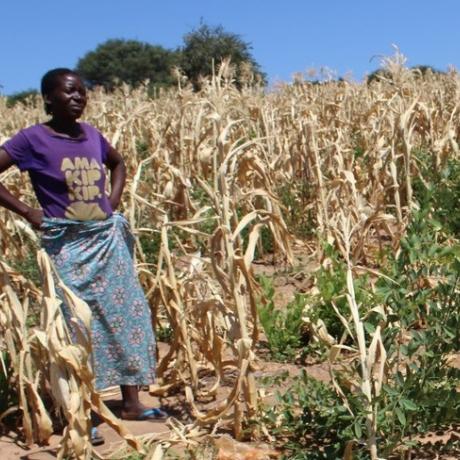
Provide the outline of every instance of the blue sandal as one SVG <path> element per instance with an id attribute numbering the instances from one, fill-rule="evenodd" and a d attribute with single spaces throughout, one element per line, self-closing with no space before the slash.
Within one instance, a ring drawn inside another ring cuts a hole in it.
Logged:
<path id="1" fill-rule="evenodd" d="M 96 427 L 92 427 L 91 430 L 91 443 L 93 446 L 97 446 L 101 445 L 105 443 L 105 441 L 102 435 L 100 435 Z"/>
<path id="2" fill-rule="evenodd" d="M 138 421 L 153 420 L 164 420 L 168 418 L 169 416 L 166 412 L 161 409 L 157 408 L 150 408 L 152 409 L 147 409 L 135 416 L 127 416 L 121 417 L 125 420 L 134 420 Z"/>

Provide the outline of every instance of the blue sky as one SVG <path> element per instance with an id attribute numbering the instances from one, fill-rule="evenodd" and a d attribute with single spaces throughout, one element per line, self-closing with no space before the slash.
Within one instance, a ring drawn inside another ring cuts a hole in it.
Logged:
<path id="1" fill-rule="evenodd" d="M 82 0 L 71 2 L 63 0 L 4 0 L 1 7 L 0 46 L 0 94 L 9 94 L 30 88 L 37 88 L 42 74 L 53 67 L 74 67 L 78 59 L 109 38 L 135 39 L 170 48 L 181 46 L 184 34 L 199 26 L 201 20 L 210 25 L 222 25 L 226 31 L 238 34 L 252 45 L 253 56 L 267 74 L 271 83 L 278 81 L 290 81 L 294 72 L 303 72 L 312 67 L 327 67 L 334 70 L 339 77 L 351 72 L 356 81 L 379 66 L 379 56 L 393 54 L 392 44 L 396 44 L 407 57 L 409 66 L 423 64 L 446 70 L 450 64 L 460 69 L 460 2 L 456 0 L 379 0 L 322 0 L 317 1 L 299 0 L 149 0 Z"/>

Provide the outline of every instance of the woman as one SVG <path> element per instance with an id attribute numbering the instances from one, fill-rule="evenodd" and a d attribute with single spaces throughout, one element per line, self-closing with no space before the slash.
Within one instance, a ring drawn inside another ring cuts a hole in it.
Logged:
<path id="1" fill-rule="evenodd" d="M 41 209 L 32 208 L 13 195 L 0 183 L 0 204 L 26 219 L 34 228 L 42 231 L 42 245 L 53 261 L 62 280 L 79 296 L 87 302 L 92 311 L 92 340 L 94 369 L 96 377 L 96 388 L 100 389 L 116 384 L 120 385 L 123 400 L 121 414 L 123 419 L 140 420 L 165 418 L 166 414 L 159 409 L 149 409 L 141 404 L 138 397 L 138 386 L 153 383 L 155 371 L 155 345 L 149 309 L 136 275 L 132 261 L 132 237 L 124 217 L 114 212 L 119 204 L 125 182 L 125 166 L 121 156 L 93 126 L 77 121 L 85 109 L 87 98 L 85 87 L 77 73 L 69 69 L 59 68 L 47 72 L 42 79 L 41 89 L 46 111 L 51 117 L 46 123 L 34 125 L 22 130 L 0 147 L 0 173 L 14 165 L 28 172 Z M 108 197 L 105 192 L 104 164 L 110 173 L 111 192 Z M 64 316 L 69 319 L 70 313 L 63 304 Z"/>

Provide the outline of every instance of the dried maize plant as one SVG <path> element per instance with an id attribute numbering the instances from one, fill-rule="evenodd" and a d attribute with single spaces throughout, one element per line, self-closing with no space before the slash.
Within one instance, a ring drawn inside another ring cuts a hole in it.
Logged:
<path id="1" fill-rule="evenodd" d="M 19 389 L 19 406 L 8 411 L 20 409 L 22 416 L 22 423 L 26 444 L 47 443 L 53 431 L 52 417 L 54 413 L 59 411 L 67 422 L 63 434 L 58 453 L 59 460 L 70 455 L 79 459 L 90 459 L 94 455 L 89 435 L 91 426 L 90 411 L 92 410 L 117 431 L 134 448 L 141 451 L 141 445 L 114 416 L 103 403 L 101 396 L 95 389 L 90 359 L 91 350 L 90 335 L 90 312 L 88 306 L 74 295 L 64 284 L 58 283 L 64 298 L 74 315 L 75 338 L 71 340 L 59 306 L 61 302 L 56 295 L 52 270 L 49 259 L 44 252 L 39 251 L 39 263 L 43 279 L 43 296 L 25 280 L 4 263 L 0 262 L 1 281 L 0 286 L 1 297 L 0 324 L 4 343 L 2 347 L 9 353 L 13 375 Z M 32 328 L 27 325 L 30 300 L 41 301 L 41 313 L 39 323 Z M 16 292 L 21 292 L 22 302 Z"/>
<path id="2" fill-rule="evenodd" d="M 0 262 L 0 282 L 1 296 L 0 325 L 1 339 L 0 346 L 2 352 L 7 352 L 9 356 L 10 366 L 13 370 L 10 383 L 16 385 L 18 389 L 18 406 L 9 408 L 6 413 L 0 415 L 2 419 L 8 414 L 18 410 L 22 411 L 23 419 L 23 431 L 26 442 L 30 444 L 35 441 L 45 443 L 52 433 L 52 426 L 51 419 L 39 394 L 38 389 L 42 381 L 42 370 L 35 368 L 37 364 L 34 360 L 34 346 L 27 323 L 29 307 L 37 299 L 35 289 L 23 277 L 4 262 Z M 23 298 L 21 303 L 19 296 Z M 7 369 L 2 369 L 3 373 Z"/>
<path id="3" fill-rule="evenodd" d="M 384 126 L 386 133 L 376 132 L 378 149 L 385 148 L 385 155 L 375 158 L 372 167 L 373 189 L 371 195 L 359 172 L 363 169 L 355 155 L 347 155 L 353 148 L 352 143 L 343 151 L 348 135 L 342 140 L 322 159 L 323 150 L 317 145 L 328 146 L 315 141 L 321 137 L 310 130 L 310 142 L 317 154 L 313 155 L 312 168 L 318 166 L 316 179 L 320 199 L 325 206 L 318 210 L 318 220 L 325 235 L 339 250 L 346 264 L 346 296 L 350 312 L 346 316 L 334 308 L 346 332 L 347 345 L 343 339 L 338 343 L 328 335 L 323 323 L 312 328 L 326 342 L 331 346 L 329 358 L 333 384 L 352 416 L 357 417 L 348 403 L 346 395 L 350 390 L 359 397 L 363 405 L 361 413 L 365 415 L 367 448 L 372 459 L 378 459 L 377 442 L 378 425 L 377 404 L 383 385 L 394 371 L 387 361 L 387 355 L 381 336 L 383 324 L 377 326 L 374 332 L 364 330 L 364 324 L 370 309 L 357 303 L 354 281 L 363 271 L 379 274 L 359 265 L 367 260 L 362 256 L 381 244 L 381 234 L 392 237 L 395 249 L 399 238 L 413 206 L 412 178 L 419 173 L 417 151 L 425 149 L 435 168 L 441 167 L 447 158 L 458 154 L 454 128 L 458 110 L 456 99 L 443 109 L 442 121 L 434 116 L 428 116 L 429 108 L 437 105 L 423 86 L 430 84 L 430 77 L 420 83 L 421 89 L 414 83 L 415 74 L 402 67 L 402 59 L 398 54 L 395 59 L 388 61 L 387 81 L 378 84 L 394 86 L 395 94 L 384 101 L 387 112 L 378 115 L 378 122 Z M 457 95 L 458 76 L 450 75 L 450 91 Z M 386 306 L 376 306 L 382 317 L 386 318 Z M 388 87 L 378 86 L 379 98 L 387 91 Z M 345 451 L 352 455 L 353 447 L 352 441 Z M 346 361 L 340 356 L 346 351 Z M 381 210 L 380 214 L 374 212 L 377 207 Z M 376 198 L 381 202 L 375 207 Z M 351 115 L 350 120 L 360 118 Z M 359 101 L 359 92 L 355 98 Z M 366 134 L 359 135 L 365 139 Z"/>
<path id="4" fill-rule="evenodd" d="M 9 115 L 0 121 L 0 145 L 9 138 L 10 135 L 27 126 L 44 121 L 44 114 L 43 105 L 41 97 L 37 96 L 29 96 L 26 102 L 14 105 L 13 107 L 8 107 L 7 98 L 3 97 L 0 97 L 0 113 L 5 114 Z"/>
<path id="5" fill-rule="evenodd" d="M 383 63 L 387 78 L 367 84 L 359 84 L 345 81 L 316 84 L 301 82 L 283 88 L 272 97 L 279 116 L 270 118 L 268 138 L 276 138 L 276 155 L 272 160 L 277 162 L 279 175 L 277 183 L 292 181 L 294 200 L 315 209 L 312 220 L 325 240 L 333 241 L 331 230 L 337 226 L 337 212 L 345 207 L 353 210 L 353 224 L 360 223 L 362 231 L 356 234 L 352 246 L 353 260 L 365 260 L 366 255 L 384 236 L 396 248 L 413 204 L 412 178 L 419 173 L 420 154 L 430 157 L 434 167 L 439 169 L 452 152 L 458 152 L 456 137 L 458 122 L 458 76 L 455 72 L 448 75 L 429 74 L 423 78 L 416 72 L 403 67 L 403 60 L 399 54 Z M 305 200 L 305 187 L 308 193 Z"/>
<path id="6" fill-rule="evenodd" d="M 389 244 L 396 249 L 414 203 L 412 180 L 416 174 L 423 183 L 421 161 L 429 161 L 438 172 L 452 155 L 458 155 L 459 99 L 460 80 L 457 73 L 421 75 L 404 67 L 404 60 L 399 54 L 383 62 L 383 77 L 370 83 L 328 81 L 317 85 L 299 78 L 291 85 L 282 85 L 271 93 L 244 86 L 239 91 L 231 85 L 232 69 L 225 63 L 213 79 L 202 82 L 202 91 L 194 92 L 187 84 L 150 98 L 146 89 L 122 87 L 110 95 L 100 90 L 91 92 L 85 119 L 96 125 L 125 157 L 129 178 L 122 206 L 136 235 L 136 263 L 158 327 L 172 327 L 170 349 L 159 361 L 157 394 L 183 387 L 199 424 L 211 424 L 223 419 L 233 422 L 237 436 L 242 416 L 255 410 L 253 367 L 257 332 L 251 262 L 255 253 L 263 254 L 266 227 L 275 250 L 290 257 L 285 219 L 294 212 L 294 218 L 307 215 L 302 224 L 315 230 L 306 246 L 323 258 L 320 241 L 325 239 L 340 249 L 354 277 L 359 267 L 371 263 L 378 245 Z M 0 317 L 2 331 L 10 330 L 11 321 L 23 321 L 32 299 L 42 299 L 26 281 L 19 283 L 18 271 L 34 249 L 27 226 L 7 212 L 0 210 L 0 241 L 4 261 L 11 265 L 9 290 L 3 292 L 2 305 L 13 305 L 14 312 Z M 5 98 L 0 98 L 0 143 L 15 133 L 18 129 L 46 119 L 39 100 L 7 109 Z M 52 353 L 36 339 L 33 346 L 29 343 L 30 330 L 10 343 L 9 354 L 39 367 Z M 3 173 L 1 180 L 13 192 L 33 204 L 33 192 L 14 168 Z M 36 382 L 34 376 L 16 371 L 20 391 L 33 391 L 27 382 Z M 371 359 L 372 349 L 363 350 L 356 341 L 361 362 Z M 219 397 L 212 410 L 206 411 L 199 402 Z M 32 423 L 43 423 L 43 433 L 48 433 L 46 418 L 28 424 L 31 433 L 39 433 Z M 350 315 L 349 322 L 358 340 L 359 318 Z M 277 201 L 283 189 L 288 189 L 287 200 Z M 87 401 L 77 390 L 76 399 Z M 379 349 L 378 338 L 370 341 Z M 14 291 L 19 303 L 12 303 Z M 374 421 L 369 419 L 370 435 Z"/>
<path id="7" fill-rule="evenodd" d="M 158 367 L 159 385 L 151 390 L 161 395 L 170 388 L 186 386 L 186 395 L 199 424 L 221 423 L 232 414 L 236 433 L 241 430 L 242 410 L 250 416 L 255 414 L 257 401 L 253 370 L 255 357 L 253 351 L 257 338 L 255 295 L 255 284 L 251 271 L 251 265 L 263 226 L 271 230 L 276 247 L 289 256 L 289 236 L 271 187 L 271 171 L 264 161 L 264 147 L 259 139 L 251 139 L 246 132 L 245 114 L 234 101 L 241 95 L 220 74 L 201 91 L 199 100 L 193 100 L 194 94 L 183 90 L 181 96 L 180 115 L 166 121 L 166 128 L 156 131 L 166 133 L 163 139 L 159 136 L 154 154 L 141 161 L 130 185 L 131 197 L 129 212 L 131 223 L 138 233 L 149 232 L 148 226 L 157 222 L 161 232 L 156 276 L 146 270 L 142 271 L 156 319 L 160 319 L 164 314 L 173 331 L 169 352 L 161 360 Z M 201 411 L 195 403 L 196 398 L 202 400 L 216 397 L 225 380 L 232 382 L 227 393 L 209 412 Z M 141 268 L 150 262 L 140 247 Z M 149 176 L 150 190 L 139 178 Z"/>
<path id="8" fill-rule="evenodd" d="M 357 417 L 347 400 L 346 391 L 340 385 L 347 385 L 347 390 L 352 389 L 363 402 L 362 410 L 365 415 L 365 422 L 366 430 L 365 437 L 371 460 L 378 460 L 377 437 L 379 427 L 377 413 L 378 407 L 377 400 L 386 381 L 389 368 L 386 358 L 387 354 L 381 336 L 382 325 L 377 325 L 374 332 L 365 331 L 364 324 L 368 310 L 365 305 L 358 304 L 355 293 L 354 282 L 359 271 L 352 261 L 351 244 L 355 233 L 360 231 L 359 225 L 352 227 L 353 218 L 345 211 L 340 211 L 334 236 L 340 240 L 346 265 L 346 293 L 350 314 L 345 318 L 336 308 L 336 312 L 345 328 L 347 337 L 351 340 L 351 344 L 331 343 L 329 356 L 330 372 L 337 393 L 343 400 L 345 406 L 353 417 Z M 350 452 L 348 459 L 352 454 L 354 441 L 351 441 L 345 450 Z M 342 352 L 347 352 L 347 357 L 344 361 L 341 356 Z"/>

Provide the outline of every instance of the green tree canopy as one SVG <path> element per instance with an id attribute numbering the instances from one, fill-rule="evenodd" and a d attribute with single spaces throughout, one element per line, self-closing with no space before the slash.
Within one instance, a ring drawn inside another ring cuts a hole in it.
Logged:
<path id="1" fill-rule="evenodd" d="M 34 89 L 29 89 L 27 90 L 19 91 L 7 96 L 7 100 L 6 103 L 7 107 L 12 107 L 19 103 L 26 104 L 29 102 L 33 102 L 35 97 L 39 96 L 39 92 Z"/>
<path id="2" fill-rule="evenodd" d="M 241 84 L 242 72 L 242 63 L 248 63 L 252 68 L 253 73 L 259 76 L 264 83 L 266 78 L 260 67 L 251 54 L 251 45 L 241 39 L 239 35 L 225 31 L 222 26 L 212 27 L 203 23 L 199 28 L 192 31 L 183 37 L 184 45 L 181 50 L 181 66 L 185 74 L 194 85 L 195 87 L 199 86 L 199 82 L 200 76 L 207 76 L 212 75 L 212 70 L 213 60 L 217 67 L 223 59 L 230 58 L 233 65 L 237 66 L 236 79 L 237 84 Z"/>
<path id="3" fill-rule="evenodd" d="M 430 73 L 434 75 L 441 75 L 446 73 L 444 72 L 439 70 L 432 66 L 428 65 L 417 65 L 412 67 L 411 66 L 411 70 L 418 72 L 421 76 L 425 76 L 425 75 Z"/>
<path id="4" fill-rule="evenodd" d="M 164 48 L 160 46 L 156 46 L 134 40 L 111 39 L 96 47 L 94 51 L 89 52 L 78 61 L 76 69 L 84 79 L 90 87 L 100 85 L 111 91 L 119 82 L 125 82 L 135 87 L 148 79 L 153 86 L 168 86 L 175 82 L 170 70 L 178 63 L 178 53 Z"/>
<path id="5" fill-rule="evenodd" d="M 367 76 L 366 82 L 369 84 L 373 82 L 384 80 L 392 81 L 393 77 L 390 71 L 383 68 L 381 68 L 374 71 Z M 436 75 L 441 75 L 445 73 L 429 65 L 418 65 L 410 67 L 410 70 L 412 70 L 415 77 L 423 77 L 430 73 Z"/>

